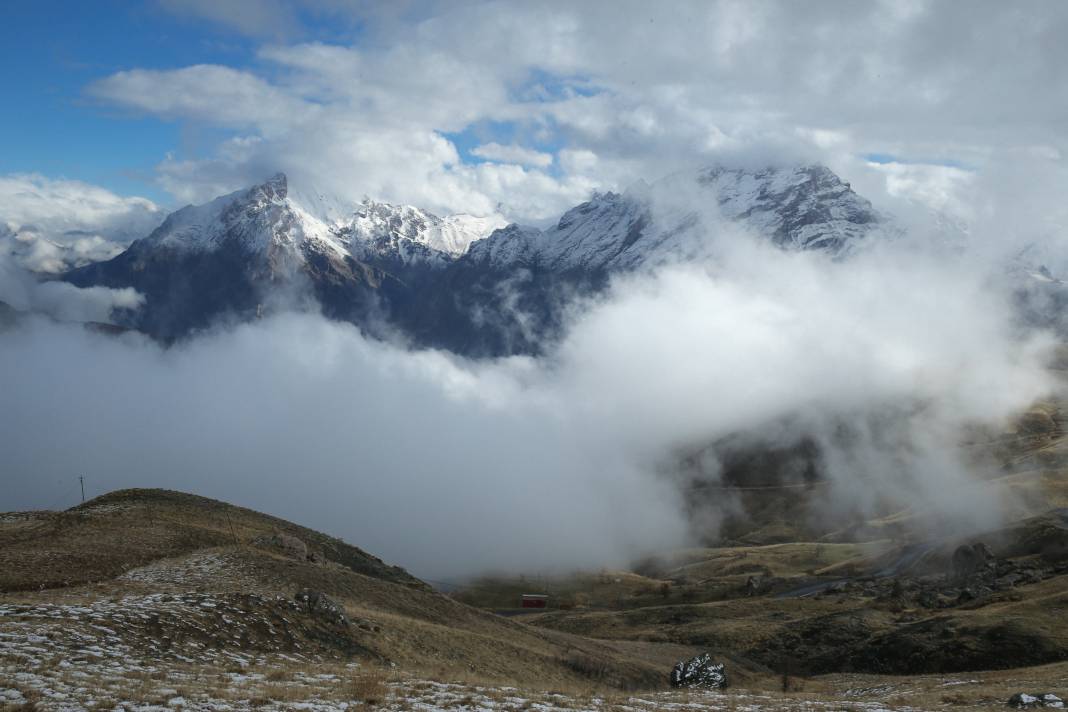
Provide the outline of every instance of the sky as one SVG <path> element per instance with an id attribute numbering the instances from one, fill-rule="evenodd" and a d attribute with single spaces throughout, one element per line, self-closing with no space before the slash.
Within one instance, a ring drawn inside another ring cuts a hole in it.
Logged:
<path id="1" fill-rule="evenodd" d="M 498 213 L 517 222 L 548 222 L 596 189 L 618 189 L 690 165 L 742 160 L 823 162 L 879 197 L 894 166 L 913 166 L 909 179 L 951 183 L 939 169 L 970 171 L 1022 156 L 1062 162 L 1068 103 L 1063 67 L 1068 65 L 1068 6 L 1053 1 L 940 3 L 906 0 L 862 2 L 597 2 L 364 2 L 340 0 L 162 0 L 86 3 L 14 0 L 6 5 L 0 47 L 7 68 L 5 110 L 0 117 L 0 173 L 79 181 L 125 196 L 144 196 L 165 209 L 209 199 L 284 170 L 299 192 L 410 203 L 438 212 Z"/>
<path id="2" fill-rule="evenodd" d="M 0 27 L 5 99 L 0 118 L 0 299 L 65 320 L 104 320 L 114 305 L 135 309 L 143 297 L 129 290 L 83 290 L 33 277 L 110 257 L 157 225 L 169 211 L 287 173 L 291 195 L 406 202 L 441 214 L 463 212 L 534 224 L 551 222 L 596 190 L 616 190 L 696 166 L 824 163 L 896 221 L 902 235 L 845 260 L 781 251 L 718 220 L 713 207 L 689 195 L 719 263 L 676 266 L 617 278 L 602 296 L 581 304 L 545 357 L 479 361 L 382 343 L 311 313 L 286 313 L 236 327 L 221 326 L 171 349 L 133 333 L 117 338 L 36 317 L 0 338 L 0 470 L 8 480 L 0 510 L 75 505 L 75 473 L 87 475 L 91 494 L 128 486 L 165 486 L 234 501 L 328 531 L 424 575 L 441 578 L 493 568 L 624 565 L 636 554 L 694 543 L 676 481 L 679 456 L 740 433 L 788 444 L 803 436 L 820 442 L 833 492 L 822 515 L 873 514 L 886 499 L 971 530 L 996 524 L 1001 505 L 980 493 L 982 477 L 958 444 L 976 423 L 997 429 L 1056 389 L 1047 369 L 1053 337 L 1017 324 L 1006 267 L 1021 250 L 1067 275 L 1068 3 L 875 1 L 527 2 L 284 0 L 161 0 L 87 3 L 9 0 Z M 714 451 L 705 476 L 718 478 Z"/>

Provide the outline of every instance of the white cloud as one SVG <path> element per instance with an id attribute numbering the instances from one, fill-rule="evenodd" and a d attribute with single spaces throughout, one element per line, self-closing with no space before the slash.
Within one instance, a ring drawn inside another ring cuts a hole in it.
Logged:
<path id="1" fill-rule="evenodd" d="M 547 168 L 552 165 L 553 159 L 552 154 L 541 152 L 516 145 L 502 145 L 495 142 L 480 145 L 472 149 L 471 153 L 481 158 L 502 163 L 513 163 L 543 168 Z"/>
<path id="2" fill-rule="evenodd" d="M 112 257 L 134 240 L 147 235 L 163 219 L 163 211 L 151 201 L 137 197 L 122 197 L 100 187 L 73 180 L 51 179 L 35 174 L 11 174 L 0 176 L 0 252 L 13 256 L 23 267 L 38 272 L 55 273 L 93 261 Z"/>
<path id="3" fill-rule="evenodd" d="M 150 70 L 136 69 L 119 72 L 91 84 L 86 91 L 97 99 L 166 118 L 183 118 L 237 127 L 255 126 L 268 134 L 310 118 L 317 112 L 317 107 L 247 72 L 216 65 L 197 65 L 175 70 Z"/>
<path id="4" fill-rule="evenodd" d="M 40 281 L 26 271 L 0 243 L 0 301 L 19 311 L 45 315 L 61 321 L 110 323 L 112 311 L 117 308 L 136 309 L 143 304 L 144 298 L 132 288 L 110 289 L 102 287 L 80 288 L 62 282 Z"/>
<path id="5" fill-rule="evenodd" d="M 974 220 L 964 194 L 975 177 L 974 172 L 959 167 L 928 164 L 909 164 L 896 162 L 870 164 L 874 170 L 885 175 L 887 193 L 893 197 L 917 202 L 937 213 L 946 215 L 963 223 Z"/>
<path id="6" fill-rule="evenodd" d="M 210 6 L 197 0 L 173 0 L 171 9 L 253 34 L 274 33 L 274 42 L 259 49 L 260 63 L 245 69 L 201 65 L 165 71 L 132 68 L 92 84 L 89 92 L 101 100 L 167 118 L 207 122 L 242 131 L 242 138 L 225 141 L 213 157 L 176 155 L 160 164 L 163 184 L 178 195 L 202 198 L 249 183 L 279 169 L 350 199 L 373 197 L 423 205 L 439 211 L 484 212 L 504 204 L 513 220 L 539 220 L 584 198 L 589 185 L 615 190 L 690 165 L 726 160 L 817 160 L 863 173 L 866 169 L 854 156 L 875 152 L 964 163 L 982 170 L 992 155 L 1027 145 L 1044 162 L 1066 153 L 1061 121 L 1068 109 L 1063 70 L 1068 51 L 1059 38 L 1068 32 L 1068 5 L 1032 4 L 1026 12 L 998 2 L 953 3 L 748 3 L 726 0 L 659 7 L 639 2 L 490 2 L 417 4 L 394 10 L 333 3 L 263 4 L 262 22 L 274 26 L 285 13 L 302 18 L 300 34 L 315 37 L 315 18 L 360 24 L 360 43 L 349 46 L 312 41 L 289 45 L 274 30 L 255 26 L 249 5 Z M 506 184 L 496 174 L 463 167 L 445 136 L 463 130 L 479 138 L 482 157 L 525 166 L 525 196 L 519 202 L 493 190 Z M 556 170 L 536 145 L 558 145 Z M 504 136 L 483 129 L 506 125 Z M 590 158 L 565 162 L 565 154 Z M 885 182 L 868 184 L 884 193 Z"/>

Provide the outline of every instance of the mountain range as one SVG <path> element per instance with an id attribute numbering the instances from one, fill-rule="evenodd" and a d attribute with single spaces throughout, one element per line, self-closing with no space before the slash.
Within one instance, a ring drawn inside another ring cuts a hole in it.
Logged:
<path id="1" fill-rule="evenodd" d="M 675 262 L 713 257 L 716 233 L 736 227 L 762 236 L 783 249 L 824 251 L 838 256 L 847 254 L 890 223 L 826 166 L 807 165 L 756 170 L 716 167 L 671 175 L 650 185 L 642 182 L 623 193 L 596 193 L 545 229 L 504 223 L 498 219 L 459 215 L 440 217 L 415 207 L 365 200 L 346 209 L 291 195 L 286 176 L 278 173 L 264 183 L 171 213 L 158 228 L 113 258 L 67 272 L 62 278 L 77 286 L 133 287 L 147 298 L 140 310 L 114 314 L 118 323 L 170 343 L 222 321 L 242 321 L 302 301 L 333 319 L 351 322 L 373 336 L 401 337 L 416 345 L 444 348 L 473 357 L 537 352 L 560 331 L 566 306 L 573 298 L 603 290 L 613 275 Z"/>

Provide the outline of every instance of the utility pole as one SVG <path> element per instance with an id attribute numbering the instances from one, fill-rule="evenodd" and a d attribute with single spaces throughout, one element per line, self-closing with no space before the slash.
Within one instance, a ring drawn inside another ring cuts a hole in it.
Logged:
<path id="1" fill-rule="evenodd" d="M 79 476 L 79 480 L 81 488 L 81 500 L 83 504 L 85 501 L 84 478 L 84 476 Z"/>
<path id="2" fill-rule="evenodd" d="M 238 542 L 236 535 L 232 522 L 228 508 L 223 511 L 225 511 L 226 516 L 232 536 L 235 546 Z"/>

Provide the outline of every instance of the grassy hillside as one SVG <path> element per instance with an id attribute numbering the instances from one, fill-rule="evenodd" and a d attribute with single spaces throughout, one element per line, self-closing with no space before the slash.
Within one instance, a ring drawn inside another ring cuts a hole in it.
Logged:
<path id="1" fill-rule="evenodd" d="M 464 605 L 438 593 L 409 574 L 339 540 L 276 518 L 198 496 L 159 490 L 129 490 L 112 493 L 65 512 L 10 513 L 0 517 L 0 634 L 37 624 L 37 634 L 54 641 L 57 659 L 94 641 L 100 648 L 121 648 L 126 656 L 158 655 L 162 649 L 176 661 L 193 660 L 203 664 L 226 665 L 238 659 L 248 664 L 280 654 L 308 661 L 353 660 L 433 673 L 438 679 L 458 676 L 544 686 L 664 687 L 671 664 L 693 652 L 692 647 L 624 641 L 601 642 L 558 631 L 535 628 Z M 323 593 L 339 604 L 350 622 L 342 626 L 297 604 L 293 596 L 304 588 Z M 98 628 L 112 630 L 110 641 Z"/>
<path id="2" fill-rule="evenodd" d="M 281 534 L 301 539 L 312 558 L 331 563 L 374 578 L 410 586 L 427 587 L 402 569 L 384 564 L 380 559 L 340 540 L 275 517 L 200 496 L 171 491 L 130 489 L 109 493 L 63 512 L 8 513 L 0 526 L 0 591 L 31 590 L 109 580 L 128 570 L 162 558 L 178 556 L 209 547 L 235 545 L 258 545 L 270 548 L 269 540 Z"/>

